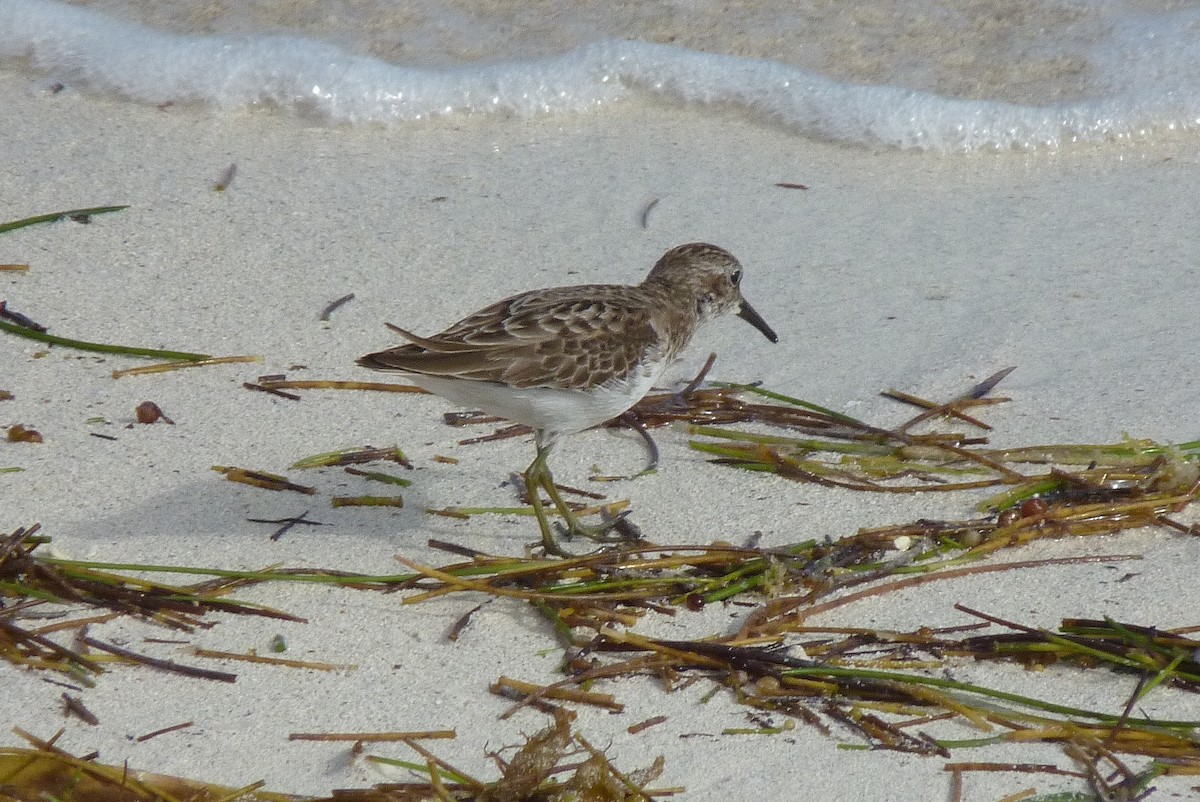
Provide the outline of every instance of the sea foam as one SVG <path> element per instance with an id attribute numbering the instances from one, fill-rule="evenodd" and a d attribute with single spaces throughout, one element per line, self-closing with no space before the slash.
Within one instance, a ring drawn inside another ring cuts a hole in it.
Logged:
<path id="1" fill-rule="evenodd" d="M 641 94 L 676 104 L 734 110 L 803 134 L 852 144 L 957 151 L 1040 147 L 1146 136 L 1200 126 L 1200 11 L 1127 14 L 1103 41 L 1096 42 L 1088 60 L 1098 94 L 1085 101 L 1043 106 L 956 98 L 898 86 L 852 84 L 775 61 L 709 54 L 672 46 L 624 40 L 600 40 L 555 57 L 438 69 L 417 69 L 350 52 L 317 40 L 277 35 L 209 36 L 173 34 L 52 0 L 0 0 L 0 57 L 18 60 L 64 83 L 114 93 L 144 103 L 199 102 L 226 110 L 267 105 L 344 122 L 403 123 L 450 115 L 536 115 L 596 110 Z"/>

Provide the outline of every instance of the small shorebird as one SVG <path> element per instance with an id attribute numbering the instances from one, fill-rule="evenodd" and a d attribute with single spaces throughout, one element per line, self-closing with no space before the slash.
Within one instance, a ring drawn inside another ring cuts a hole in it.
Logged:
<path id="1" fill-rule="evenodd" d="M 679 356 L 701 324 L 724 313 L 734 312 L 775 343 L 778 336 L 741 295 L 742 267 L 730 252 L 710 244 L 692 243 L 672 248 L 660 258 L 640 285 L 587 285 L 533 290 L 502 300 L 470 315 L 438 334 L 425 338 L 388 325 L 411 342 L 362 357 L 356 363 L 369 369 L 404 372 L 416 384 L 451 401 L 530 426 L 535 432 L 536 457 L 523 476 L 547 552 L 561 555 L 538 491 L 544 488 L 571 532 L 594 537 L 603 529 L 583 526 L 558 493 L 546 461 L 558 438 L 593 427 L 625 412 L 650 390 L 667 366 Z"/>

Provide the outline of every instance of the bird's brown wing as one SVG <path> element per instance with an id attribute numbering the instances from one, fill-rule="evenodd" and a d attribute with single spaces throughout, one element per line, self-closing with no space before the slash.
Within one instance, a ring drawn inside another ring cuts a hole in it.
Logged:
<path id="1" fill-rule="evenodd" d="M 430 338 L 420 338 L 398 329 L 412 343 L 362 357 L 358 364 L 374 369 L 505 383 L 518 387 L 557 387 L 584 389 L 614 378 L 622 379 L 630 375 L 643 359 L 660 347 L 660 336 L 653 323 L 651 311 L 628 294 L 627 287 L 602 285 L 538 291 L 509 298 L 477 312 Z"/>

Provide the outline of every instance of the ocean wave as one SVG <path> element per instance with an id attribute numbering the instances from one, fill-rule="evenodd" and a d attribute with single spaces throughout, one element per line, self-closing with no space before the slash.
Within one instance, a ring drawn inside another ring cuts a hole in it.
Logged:
<path id="1" fill-rule="evenodd" d="M 20 60 L 60 81 L 150 104 L 198 102 L 226 110 L 267 105 L 342 122 L 407 123 L 441 116 L 502 114 L 523 116 L 596 110 L 641 94 L 688 106 L 739 110 L 755 118 L 807 135 L 851 144 L 937 150 L 1022 149 L 1146 136 L 1200 125 L 1200 38 L 1197 12 L 1131 17 L 1094 53 L 1105 91 L 1090 101 L 1042 106 L 953 98 L 926 91 L 886 85 L 857 85 L 770 60 L 708 54 L 673 46 L 621 40 L 598 41 L 556 57 L 439 69 L 416 69 L 349 52 L 316 40 L 285 36 L 202 36 L 167 33 L 86 9 L 46 0 L 0 0 L 0 57 Z"/>

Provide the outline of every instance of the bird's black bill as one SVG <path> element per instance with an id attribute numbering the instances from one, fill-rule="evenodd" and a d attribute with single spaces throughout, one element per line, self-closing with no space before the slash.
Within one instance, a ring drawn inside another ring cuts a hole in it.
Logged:
<path id="1" fill-rule="evenodd" d="M 778 338 L 775 332 L 753 308 L 749 303 L 743 300 L 740 310 L 737 312 L 737 316 L 748 322 L 758 330 L 768 339 L 773 343 L 778 343 Z"/>

